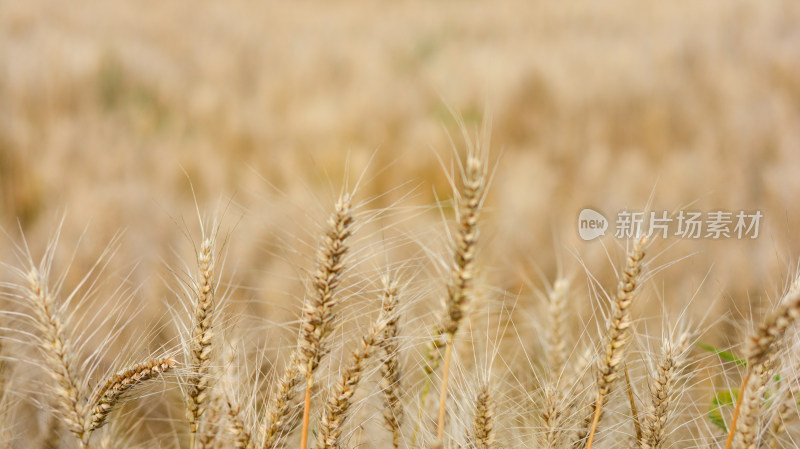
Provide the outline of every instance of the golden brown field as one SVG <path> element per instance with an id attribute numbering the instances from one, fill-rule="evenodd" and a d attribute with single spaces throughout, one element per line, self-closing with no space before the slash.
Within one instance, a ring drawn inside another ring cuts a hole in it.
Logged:
<path id="1" fill-rule="evenodd" d="M 306 434 L 309 447 L 374 448 L 800 448 L 798 298 L 800 147 L 800 4 L 794 1 L 556 2 L 536 1 L 254 2 L 0 0 L 0 447 L 297 448 Z M 763 213 L 758 238 L 616 238 L 613 219 L 622 211 Z M 579 238 L 578 217 L 587 207 L 612 219 L 607 236 L 591 242 Z"/>

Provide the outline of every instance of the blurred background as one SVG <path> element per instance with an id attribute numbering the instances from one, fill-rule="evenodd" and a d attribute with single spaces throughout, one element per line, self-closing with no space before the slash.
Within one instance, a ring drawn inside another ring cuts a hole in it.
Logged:
<path id="1" fill-rule="evenodd" d="M 653 280 L 653 298 L 699 318 L 726 316 L 710 339 L 729 345 L 728 325 L 758 312 L 782 291 L 800 253 L 800 175 L 800 3 L 793 0 L 640 2 L 636 0 L 554 2 L 525 0 L 475 1 L 278 2 L 112 1 L 0 1 L 0 214 L 2 259 L 17 265 L 12 247 L 23 232 L 36 258 L 61 222 L 62 270 L 72 259 L 67 285 L 76 283 L 117 233 L 124 230 L 110 271 L 135 286 L 137 302 L 147 305 L 141 319 L 163 321 L 170 293 L 162 279 L 176 260 L 193 261 L 186 234 L 196 235 L 197 209 L 220 215 L 230 234 L 227 257 L 240 307 L 280 323 L 295 317 L 304 289 L 301 271 L 311 269 L 319 227 L 341 189 L 360 182 L 355 198 L 367 209 L 382 210 L 362 245 L 393 250 L 392 263 L 432 264 L 429 248 L 446 261 L 446 219 L 451 219 L 449 172 L 464 143 L 457 118 L 472 132 L 489 122 L 494 177 L 486 204 L 481 264 L 486 280 L 514 304 L 561 270 L 575 279 L 577 310 L 588 302 L 586 269 L 612 291 L 624 241 L 609 236 L 591 243 L 578 239 L 576 220 L 581 208 L 591 207 L 612 217 L 622 209 L 761 211 L 764 215 L 757 240 L 667 239 L 655 249 L 651 268 L 665 268 Z M 640 311 L 660 321 L 661 306 Z M 439 300 L 442 290 L 416 296 Z"/>

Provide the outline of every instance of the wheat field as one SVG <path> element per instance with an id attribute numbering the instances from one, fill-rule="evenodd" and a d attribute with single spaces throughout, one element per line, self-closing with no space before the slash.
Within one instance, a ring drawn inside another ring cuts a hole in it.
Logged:
<path id="1" fill-rule="evenodd" d="M 98 1 L 0 0 L 0 448 L 624 448 L 800 448 L 800 333 L 800 235 L 794 231 L 800 221 L 800 4 L 793 1 L 569 2 L 521 1 L 276 2 Z M 639 232 L 616 233 L 624 212 L 659 213 L 674 221 L 691 213 L 731 213 L 729 237 Z M 606 235 L 590 241 L 582 239 L 581 213 L 588 208 L 610 219 Z M 735 236 L 738 213 L 761 216 L 756 238 Z"/>

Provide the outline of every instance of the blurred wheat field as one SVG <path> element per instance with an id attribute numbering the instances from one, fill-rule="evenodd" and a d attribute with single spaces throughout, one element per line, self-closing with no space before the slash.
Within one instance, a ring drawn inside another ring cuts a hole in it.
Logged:
<path id="1" fill-rule="evenodd" d="M 92 437 L 92 447 L 189 447 L 190 428 L 183 408 L 193 379 L 209 369 L 211 406 L 199 419 L 202 424 L 229 398 L 258 445 L 265 439 L 258 430 L 302 328 L 303 304 L 314 298 L 317 253 L 340 194 L 353 193 L 354 228 L 327 354 L 315 375 L 310 430 L 317 433 L 328 394 L 378 315 L 386 274 L 396 276 L 400 328 L 398 336 L 405 416 L 399 447 L 434 447 L 442 368 L 428 379 L 424 369 L 449 290 L 461 179 L 467 145 L 491 134 L 485 159 L 487 187 L 480 213 L 473 298 L 454 342 L 444 447 L 565 447 L 568 437 L 548 433 L 547 410 L 560 410 L 564 435 L 578 433 L 585 409 L 554 393 L 551 377 L 579 377 L 573 386 L 555 385 L 579 401 L 592 401 L 595 361 L 581 362 L 586 347 L 602 358 L 607 322 L 633 243 L 609 236 L 593 243 L 580 240 L 576 225 L 578 213 L 587 206 L 612 216 L 622 210 L 757 210 L 765 214 L 758 239 L 669 239 L 649 243 L 632 309 L 633 337 L 625 359 L 637 413 L 630 410 L 624 379 L 617 379 L 599 426 L 596 447 L 640 447 L 639 427 L 646 426 L 652 373 L 657 372 L 664 338 L 680 349 L 682 331 L 691 331 L 691 351 L 672 351 L 692 369 L 673 403 L 666 447 L 723 447 L 735 404 L 719 393 L 738 389 L 746 374 L 747 338 L 792 289 L 797 267 L 800 177 L 800 5 L 793 1 L 589 2 L 504 1 L 292 2 L 83 1 L 71 4 L 0 0 L 0 306 L 3 409 L 0 439 L 7 447 L 74 447 L 49 388 L 54 384 L 31 336 L 38 334 L 24 303 L 31 263 L 46 259 L 55 307 L 73 341 L 74 367 L 89 385 L 102 385 L 113 374 L 149 360 L 170 359 L 139 368 L 146 384 L 131 390 Z M 786 430 L 770 445 L 779 397 L 797 394 L 798 332 L 789 329 L 780 353 L 781 365 L 766 369 L 758 447 L 799 447 L 797 407 L 783 407 Z M 344 431 L 344 447 L 392 447 L 392 434 L 383 428 L 379 362 L 368 362 Z M 198 252 L 208 237 L 214 237 L 214 351 L 193 365 Z M 568 283 L 561 334 L 566 368 L 553 374 L 553 293 Z M 483 446 L 472 430 L 476 396 L 486 398 L 482 414 L 494 417 L 493 443 Z M 238 447 L 233 434 L 219 427 L 217 447 Z M 431 384 L 430 403 L 418 404 L 426 382 Z M 298 429 L 284 447 L 298 447 Z M 770 381 L 770 368 L 788 381 Z M 723 401 L 718 417 L 708 407 Z"/>

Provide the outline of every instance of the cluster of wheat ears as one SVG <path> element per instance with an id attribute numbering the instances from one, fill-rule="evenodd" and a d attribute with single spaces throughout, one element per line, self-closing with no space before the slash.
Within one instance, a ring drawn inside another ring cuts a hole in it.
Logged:
<path id="1" fill-rule="evenodd" d="M 178 386 L 184 400 L 185 430 L 173 445 L 192 449 L 226 447 L 271 449 L 289 447 L 341 448 L 369 444 L 374 447 L 411 448 L 546 448 L 639 447 L 645 449 L 676 447 L 773 448 L 794 440 L 786 425 L 796 413 L 796 379 L 779 378 L 778 373 L 794 370 L 780 355 L 792 350 L 795 334 L 790 331 L 800 315 L 800 287 L 795 280 L 765 320 L 751 332 L 740 362 L 745 367 L 741 387 L 734 391 L 720 434 L 690 438 L 673 436 L 672 430 L 685 424 L 677 421 L 678 403 L 691 372 L 695 333 L 689 330 L 672 332 L 647 362 L 647 389 L 634 396 L 626 361 L 633 340 L 634 308 L 648 266 L 645 257 L 652 242 L 640 235 L 629 242 L 625 264 L 620 271 L 616 292 L 608 293 L 609 308 L 599 340 L 577 358 L 565 330 L 565 314 L 570 302 L 570 280 L 557 278 L 544 294 L 547 313 L 543 342 L 546 371 L 525 394 L 535 405 L 515 414 L 498 414 L 497 402 L 511 400 L 505 383 L 489 373 L 469 389 L 469 400 L 453 399 L 454 356 L 470 311 L 478 301 L 476 278 L 480 217 L 491 173 L 484 147 L 471 145 L 456 172 L 455 221 L 444 307 L 429 338 L 427 356 L 410 369 L 403 361 L 403 319 L 400 315 L 403 283 L 390 273 L 383 278 L 379 313 L 349 356 L 342 356 L 335 381 L 321 390 L 319 368 L 329 354 L 337 325 L 337 312 L 348 298 L 340 288 L 352 258 L 350 240 L 357 226 L 352 195 L 344 192 L 334 205 L 319 245 L 310 291 L 302 307 L 295 348 L 286 357 L 282 373 L 276 373 L 262 405 L 233 394 L 224 373 L 226 345 L 218 329 L 224 322 L 219 306 L 218 243 L 214 232 L 206 230 L 198 242 L 196 275 L 190 285 L 193 311 L 183 358 L 168 353 L 124 368 L 105 379 L 91 383 L 70 339 L 71 297 L 59 297 L 60 281 L 50 286 L 51 251 L 37 264 L 24 246 L 21 253 L 24 266 L 8 267 L 19 279 L 3 284 L 4 297 L 25 307 L 17 316 L 30 324 L 22 331 L 35 342 L 40 359 L 33 364 L 49 374 L 52 402 L 47 406 L 73 440 L 50 443 L 52 447 L 92 447 L 107 444 L 91 436 L 115 418 L 115 411 L 157 379 Z M 364 400 L 383 410 L 371 418 L 384 424 L 386 435 L 374 435 L 354 441 L 351 418 L 360 386 Z M 362 379 L 379 376 L 377 387 L 367 388 Z M 614 416 L 609 417 L 609 408 L 615 401 Z"/>

